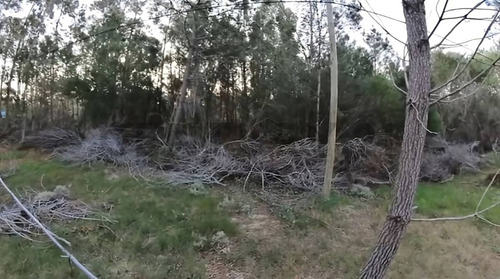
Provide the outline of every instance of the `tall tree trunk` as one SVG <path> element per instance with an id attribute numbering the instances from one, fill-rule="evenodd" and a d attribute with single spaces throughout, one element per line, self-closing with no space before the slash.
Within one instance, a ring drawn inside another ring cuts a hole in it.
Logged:
<path id="1" fill-rule="evenodd" d="M 170 135 L 168 141 L 168 146 L 173 146 L 175 139 L 176 129 L 181 119 L 183 106 L 186 96 L 189 79 L 193 57 L 194 50 L 194 46 L 192 45 L 189 49 L 184 76 L 176 106 L 173 115 L 173 119 L 170 130 Z M 194 43 L 193 40 L 192 44 Z"/>
<path id="2" fill-rule="evenodd" d="M 6 76 L 5 72 L 6 68 L 7 52 L 6 54 L 5 52 L 3 62 L 2 69 L 0 77 L 0 108 L 2 105 L 2 99 L 3 95 L 4 77 Z"/>
<path id="3" fill-rule="evenodd" d="M 337 54 L 335 32 L 335 28 L 333 20 L 333 11 L 331 3 L 327 3 L 327 14 L 330 49 L 330 66 L 331 72 L 330 81 L 331 85 L 330 92 L 331 95 L 330 100 L 329 131 L 327 157 L 324 181 L 323 190 L 324 196 L 328 198 L 330 196 L 332 180 L 333 180 L 333 172 L 335 157 L 336 135 L 337 113 L 338 82 L 338 71 Z"/>
<path id="4" fill-rule="evenodd" d="M 321 61 L 322 57 L 321 56 L 321 44 L 322 40 L 321 33 L 321 21 L 320 16 L 318 10 L 318 74 L 317 83 L 318 81 L 316 96 L 316 134 L 315 136 L 316 142 L 319 142 L 320 120 L 320 106 L 321 86 L 321 72 L 322 68 Z"/>
<path id="5" fill-rule="evenodd" d="M 26 82 L 23 94 L 22 103 L 22 129 L 21 142 L 24 142 L 26 132 L 27 122 L 27 85 L 28 81 L 26 81 Z"/>
<path id="6" fill-rule="evenodd" d="M 249 119 L 248 97 L 247 77 L 247 73 L 246 58 L 243 58 L 242 65 L 242 77 L 243 89 L 242 96 L 243 96 L 242 100 L 241 109 L 242 113 L 241 118 L 242 123 L 246 123 Z"/>
<path id="7" fill-rule="evenodd" d="M 50 120 L 53 125 L 54 121 L 54 94 L 55 94 L 54 90 L 55 76 L 54 78 L 55 73 L 54 68 L 54 53 L 52 56 L 50 68 L 50 76 L 51 74 L 49 90 L 50 98 L 50 107 L 49 105 L 50 113 Z"/>
<path id="8" fill-rule="evenodd" d="M 6 128 L 8 129 L 10 125 L 10 120 L 12 117 L 10 114 L 10 109 L 11 95 L 12 89 L 11 89 L 13 78 L 14 80 L 15 66 L 16 62 L 17 64 L 17 58 L 21 45 L 22 41 L 20 40 L 18 44 L 14 58 L 12 59 L 12 63 L 7 83 L 6 94 L 6 104 L 5 108 L 6 114 Z"/>
<path id="9" fill-rule="evenodd" d="M 409 85 L 406 103 L 406 119 L 399 165 L 399 172 L 397 178 L 392 205 L 378 239 L 378 242 L 359 278 L 372 279 L 382 278 L 386 272 L 398 249 L 407 227 L 411 220 L 413 211 L 413 203 L 416 191 L 420 169 L 422 155 L 426 134 L 426 128 L 429 106 L 429 93 L 431 88 L 430 67 L 430 49 L 427 34 L 424 0 L 403 0 L 403 8 L 406 21 L 410 67 L 409 72 Z"/>
<path id="10" fill-rule="evenodd" d="M 11 67 L 6 90 L 6 127 L 9 128 L 10 122 L 9 112 L 10 108 L 10 102 L 11 86 L 14 75 L 15 67 L 19 54 L 19 52 L 24 42 L 25 37 L 27 32 L 25 32 L 19 40 L 17 45 L 16 50 L 12 59 Z M 31 7 L 29 11 L 27 16 L 25 17 L 23 25 L 23 29 L 24 27 L 25 29 L 28 22 L 29 17 L 34 10 L 34 9 L 37 4 L 35 1 Z M 0 87 L 3 86 L 0 83 Z"/>
<path id="11" fill-rule="evenodd" d="M 316 99 L 316 134 L 315 136 L 316 142 L 319 142 L 320 121 L 320 105 L 321 85 L 321 64 L 320 67 L 318 69 L 318 75 L 317 82 L 318 80 Z"/>

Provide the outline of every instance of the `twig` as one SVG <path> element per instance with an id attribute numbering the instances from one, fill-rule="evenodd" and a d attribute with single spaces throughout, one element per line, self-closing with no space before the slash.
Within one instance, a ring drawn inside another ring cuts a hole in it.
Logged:
<path id="1" fill-rule="evenodd" d="M 497 11 L 490 24 L 486 30 L 483 36 L 483 37 L 477 46 L 475 50 L 466 64 L 460 71 L 459 73 L 453 76 L 453 77 L 443 84 L 431 90 L 430 93 L 433 93 L 438 91 L 446 86 L 455 80 L 461 75 L 465 72 L 466 68 L 471 64 L 474 57 L 478 52 L 480 47 L 490 30 L 493 24 L 495 23 L 499 13 L 500 13 L 500 9 L 499 11 Z M 477 76 L 459 90 L 457 92 L 469 85 L 474 81 L 482 74 L 486 71 L 486 70 L 482 72 Z M 498 60 L 498 59 L 492 63 L 490 67 L 493 67 Z M 445 36 L 441 42 L 445 40 L 445 38 L 449 35 Z M 486 69 L 489 70 L 489 68 Z"/>
<path id="2" fill-rule="evenodd" d="M 410 102 L 410 105 L 415 109 L 416 113 L 416 117 L 418 121 L 421 125 L 428 133 L 437 135 L 438 133 L 431 131 L 430 131 L 420 118 L 419 116 L 419 112 L 415 105 L 414 106 L 413 102 Z"/>
<path id="3" fill-rule="evenodd" d="M 496 178 L 500 172 L 500 169 L 498 169 L 490 182 L 488 186 L 483 193 L 483 194 L 478 204 L 477 205 L 476 209 L 476 213 L 478 213 L 479 208 L 484 199 L 485 196 L 488 191 L 494 182 Z"/>
<path id="4" fill-rule="evenodd" d="M 459 88 L 449 93 L 442 96 L 436 100 L 430 103 L 430 105 L 433 105 L 448 97 L 449 97 L 458 93 L 475 82 L 477 79 L 487 72 L 492 69 L 499 60 L 500 62 L 500 57 L 493 61 L 492 64 L 477 75 L 468 82 L 463 85 Z"/>

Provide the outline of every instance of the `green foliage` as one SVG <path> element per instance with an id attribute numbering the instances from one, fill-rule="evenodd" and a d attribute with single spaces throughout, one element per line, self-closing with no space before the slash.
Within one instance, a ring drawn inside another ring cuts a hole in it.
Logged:
<path id="1" fill-rule="evenodd" d="M 428 129 L 431 131 L 438 133 L 442 132 L 443 128 L 443 122 L 439 113 L 438 109 L 434 107 L 432 107 L 431 109 L 430 107 L 428 118 Z"/>

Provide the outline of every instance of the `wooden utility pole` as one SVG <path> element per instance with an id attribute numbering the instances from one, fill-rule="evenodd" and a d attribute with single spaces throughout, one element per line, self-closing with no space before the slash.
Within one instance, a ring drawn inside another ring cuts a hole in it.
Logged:
<path id="1" fill-rule="evenodd" d="M 381 232 L 379 235 L 377 244 L 360 276 L 363 279 L 376 279 L 383 278 L 398 249 L 407 227 L 411 220 L 413 212 L 413 204 L 420 171 L 422 154 L 426 136 L 429 105 L 429 93 L 431 89 L 430 49 L 426 21 L 424 0 L 403 0 L 403 9 L 406 22 L 409 56 L 409 76 L 408 91 L 406 101 L 406 111 L 405 126 L 397 176 L 392 204 Z"/>
<path id="2" fill-rule="evenodd" d="M 327 3 L 327 15 L 330 49 L 330 69 L 331 73 L 330 77 L 331 81 L 331 87 L 330 92 L 331 96 L 330 101 L 329 128 L 327 158 L 323 189 L 323 193 L 326 198 L 330 196 L 332 180 L 333 178 L 333 171 L 335 159 L 336 133 L 337 115 L 338 82 L 338 69 L 337 54 L 335 32 L 335 28 L 333 20 L 333 11 L 331 3 Z"/>

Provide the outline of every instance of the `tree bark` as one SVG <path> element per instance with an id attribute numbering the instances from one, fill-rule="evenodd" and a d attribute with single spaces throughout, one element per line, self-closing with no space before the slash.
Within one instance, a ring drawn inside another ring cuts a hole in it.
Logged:
<path id="1" fill-rule="evenodd" d="M 330 196 L 332 180 L 333 180 L 333 172 L 335 157 L 336 134 L 337 114 L 338 76 L 337 50 L 336 47 L 335 28 L 333 18 L 333 11 L 331 3 L 327 3 L 327 11 L 328 27 L 330 46 L 330 63 L 331 75 L 330 104 L 329 127 L 327 158 L 323 190 L 324 196 L 328 198 Z"/>
<path id="2" fill-rule="evenodd" d="M 320 120 L 320 106 L 321 86 L 321 72 L 322 68 L 321 61 L 322 57 L 321 56 L 321 44 L 322 40 L 321 33 L 321 23 L 320 16 L 318 13 L 318 74 L 317 83 L 318 81 L 316 96 L 316 134 L 315 136 L 316 142 L 319 142 Z"/>
<path id="3" fill-rule="evenodd" d="M 316 131 L 315 138 L 316 142 L 319 142 L 320 121 L 320 106 L 321 86 L 321 64 L 320 67 L 318 69 L 318 75 L 317 82 L 318 80 L 316 99 Z"/>
<path id="4" fill-rule="evenodd" d="M 398 249 L 407 227 L 411 220 L 413 211 L 413 204 L 419 176 L 422 153 L 425 141 L 427 120 L 429 107 L 429 93 L 431 88 L 430 65 L 430 49 L 427 34 L 424 0 L 403 0 L 403 8 L 406 21 L 410 65 L 409 74 L 409 85 L 406 103 L 406 116 L 402 147 L 399 163 L 399 170 L 394 191 L 392 206 L 387 216 L 385 223 L 379 236 L 377 244 L 360 276 L 364 279 L 371 279 L 382 278 L 385 274 Z"/>
<path id="5" fill-rule="evenodd" d="M 171 124 L 170 133 L 168 141 L 168 146 L 173 146 L 175 139 L 176 130 L 177 126 L 180 121 L 182 114 L 183 105 L 185 100 L 189 78 L 191 70 L 192 59 L 194 50 L 192 45 L 189 49 L 183 81 L 180 90 L 179 97 L 177 101 L 176 108 L 173 115 L 174 115 L 173 120 Z"/>

